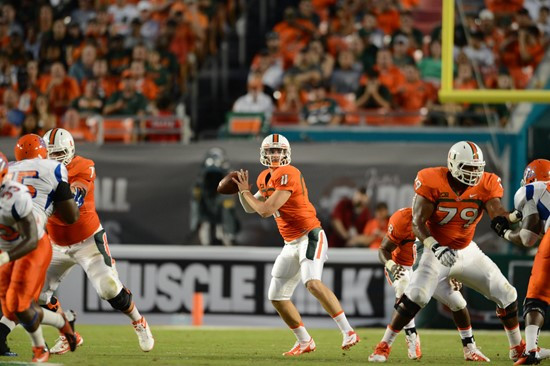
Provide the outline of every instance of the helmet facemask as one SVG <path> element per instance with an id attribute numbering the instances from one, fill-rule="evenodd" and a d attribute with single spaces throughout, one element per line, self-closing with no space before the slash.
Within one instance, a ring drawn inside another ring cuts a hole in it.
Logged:
<path id="1" fill-rule="evenodd" d="M 274 147 L 262 147 L 261 152 L 260 161 L 262 165 L 269 167 L 277 167 L 289 165 L 291 160 L 290 155 L 290 148 Z"/>
<path id="2" fill-rule="evenodd" d="M 482 178 L 484 171 L 485 161 L 458 162 L 450 160 L 448 163 L 452 176 L 460 182 L 469 186 L 474 186 L 478 185 Z"/>

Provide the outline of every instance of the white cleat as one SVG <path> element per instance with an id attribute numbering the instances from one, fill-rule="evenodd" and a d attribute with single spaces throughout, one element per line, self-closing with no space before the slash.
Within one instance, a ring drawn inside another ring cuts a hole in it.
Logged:
<path id="1" fill-rule="evenodd" d="M 485 362 L 490 362 L 490 359 L 484 355 L 476 345 L 475 343 L 468 343 L 467 346 L 463 347 L 464 354 L 464 358 L 466 361 Z"/>
<path id="2" fill-rule="evenodd" d="M 70 347 L 68 342 L 65 336 L 61 335 L 56 341 L 55 345 L 50 349 L 50 353 L 52 354 L 56 354 L 61 355 L 66 353 L 70 351 Z M 75 332 L 76 341 L 76 345 L 77 347 L 82 345 L 84 341 L 83 340 L 83 339 L 78 332 Z"/>
<path id="3" fill-rule="evenodd" d="M 142 351 L 147 352 L 152 350 L 155 342 L 149 326 L 148 326 L 147 322 L 143 316 L 142 316 L 140 320 L 131 323 L 132 324 L 137 335 L 140 347 Z"/>
<path id="4" fill-rule="evenodd" d="M 349 331 L 348 333 L 343 335 L 343 342 L 341 348 L 344 350 L 348 350 L 355 345 L 360 342 L 360 338 L 359 337 L 355 331 Z"/>
<path id="5" fill-rule="evenodd" d="M 408 354 L 408 358 L 412 360 L 417 360 L 421 358 L 422 356 L 420 338 L 418 334 L 417 333 L 413 333 L 405 337 L 406 341 Z"/>
<path id="6" fill-rule="evenodd" d="M 316 347 L 316 345 L 313 339 L 311 338 L 308 342 L 302 343 L 301 343 L 297 341 L 294 345 L 292 349 L 288 351 L 283 353 L 283 356 L 297 356 L 315 351 Z"/>
<path id="7" fill-rule="evenodd" d="M 525 341 L 522 339 L 519 345 L 513 346 L 515 347 L 510 347 L 509 352 L 509 357 L 513 362 L 518 361 L 518 359 L 522 356 L 525 351 L 526 345 Z"/>
<path id="8" fill-rule="evenodd" d="M 387 345 L 389 344 L 385 342 L 380 342 L 376 347 L 374 352 L 368 357 L 368 361 L 371 362 L 386 362 L 388 358 L 391 351 L 391 346 Z"/>
<path id="9" fill-rule="evenodd" d="M 544 348 L 539 347 L 538 349 L 538 353 L 541 360 L 550 358 L 550 349 Z"/>

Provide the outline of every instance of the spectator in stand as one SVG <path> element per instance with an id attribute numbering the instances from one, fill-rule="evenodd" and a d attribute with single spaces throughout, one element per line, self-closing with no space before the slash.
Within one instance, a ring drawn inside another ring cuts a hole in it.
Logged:
<path id="1" fill-rule="evenodd" d="M 20 135 L 20 129 L 10 123 L 9 122 L 7 118 L 7 110 L 3 106 L 1 107 L 0 108 L 0 136 L 3 137 L 16 137 Z"/>
<path id="2" fill-rule="evenodd" d="M 550 8 L 546 6 L 541 6 L 540 9 L 539 14 L 537 18 L 537 25 L 539 29 L 544 35 L 544 36 L 547 42 L 550 37 Z"/>
<path id="3" fill-rule="evenodd" d="M 24 32 L 24 29 L 18 21 L 16 17 L 17 14 L 13 5 L 9 3 L 4 3 L 1 8 L 2 16 L 8 24 L 8 33 L 10 34 L 17 33 L 23 36 Z"/>
<path id="4" fill-rule="evenodd" d="M 124 48 L 124 39 L 122 35 L 118 34 L 113 36 L 110 40 L 108 50 L 109 48 L 106 58 L 108 62 L 109 70 L 116 75 L 120 75 L 130 62 L 130 55 L 127 49 Z"/>
<path id="5" fill-rule="evenodd" d="M 349 6 L 344 2 L 336 7 L 336 12 L 329 24 L 329 28 L 327 36 L 327 47 L 328 51 L 333 57 L 337 57 L 338 53 L 348 48 L 348 40 L 352 35 L 356 33 L 354 18 L 354 16 Z"/>
<path id="6" fill-rule="evenodd" d="M 53 11 L 52 7 L 48 4 L 43 4 L 45 5 L 40 6 L 38 20 L 38 37 L 40 38 L 46 35 L 52 28 L 54 20 L 53 15 Z"/>
<path id="7" fill-rule="evenodd" d="M 520 28 L 517 32 L 511 33 L 501 47 L 501 56 L 503 65 L 507 67 L 515 83 L 516 88 L 525 88 L 533 71 L 543 58 L 545 50 L 540 40 L 540 32 L 536 26 L 528 26 L 530 27 Z"/>
<path id="8" fill-rule="evenodd" d="M 378 72 L 374 70 L 367 70 L 366 77 L 362 79 L 363 85 L 357 90 L 356 97 L 356 107 L 364 109 L 377 109 L 388 110 L 391 108 L 392 96 L 388 88 L 384 85 L 380 83 Z"/>
<path id="9" fill-rule="evenodd" d="M 170 98 L 167 96 L 161 96 L 157 102 L 157 111 L 156 118 L 141 120 L 141 129 L 145 134 L 145 141 L 166 142 L 177 142 L 181 140 L 181 121 L 173 118 L 173 109 Z"/>
<path id="10" fill-rule="evenodd" d="M 97 14 L 93 7 L 92 0 L 78 0 L 78 7 L 71 13 L 71 17 L 76 23 L 80 25 L 83 30 L 87 28 L 88 23 L 91 19 L 95 19 Z"/>
<path id="11" fill-rule="evenodd" d="M 399 68 L 394 65 L 391 52 L 387 49 L 382 49 L 378 51 L 376 58 L 376 64 L 374 68 L 379 74 L 379 79 L 380 83 L 388 88 L 392 94 L 396 93 L 397 89 L 405 82 L 405 78 L 403 74 Z"/>
<path id="12" fill-rule="evenodd" d="M 54 22 L 51 30 L 44 34 L 41 44 L 39 56 L 40 66 L 41 73 L 47 73 L 52 65 L 57 62 L 66 63 L 68 38 L 66 32 L 66 27 L 62 19 L 59 19 Z"/>
<path id="13" fill-rule="evenodd" d="M 420 30 L 414 27 L 414 21 L 413 16 L 411 11 L 403 11 L 400 15 L 400 24 L 399 28 L 392 35 L 392 43 L 394 43 L 397 37 L 401 35 L 407 37 L 409 41 L 408 44 L 411 50 L 417 49 L 421 49 L 423 44 L 423 39 L 424 35 Z"/>
<path id="14" fill-rule="evenodd" d="M 40 84 L 40 89 L 42 93 L 47 95 L 53 112 L 54 113 L 59 116 L 63 115 L 72 100 L 80 96 L 80 89 L 76 80 L 71 77 L 66 75 L 65 67 L 62 63 L 56 62 L 51 67 L 50 75 L 42 77 L 39 82 Z"/>
<path id="15" fill-rule="evenodd" d="M 96 114 L 100 114 L 102 111 L 104 106 L 104 102 L 98 93 L 98 82 L 93 79 L 89 79 L 86 83 L 83 94 L 79 97 L 75 99 L 71 102 L 71 108 L 77 111 L 81 117 L 85 117 Z"/>
<path id="16" fill-rule="evenodd" d="M 329 246 L 336 247 L 343 247 L 347 246 L 348 241 L 362 231 L 366 224 L 371 219 L 371 214 L 368 207 L 369 199 L 365 187 L 358 187 L 354 192 L 351 198 L 347 197 L 342 198 L 336 205 L 332 211 L 331 216 L 331 229 L 329 233 Z"/>
<path id="17" fill-rule="evenodd" d="M 38 81 L 38 62 L 33 60 L 27 62 L 26 69 L 26 73 L 21 74 L 18 80 L 18 87 L 17 89 L 21 91 L 21 95 L 19 99 L 19 109 L 25 113 L 31 112 L 35 102 L 37 96 L 40 92 Z"/>
<path id="18" fill-rule="evenodd" d="M 291 7 L 287 7 L 284 12 L 284 16 L 283 21 L 276 24 L 273 30 L 279 34 L 281 42 L 281 49 L 285 64 L 292 64 L 292 62 L 300 51 L 300 50 L 306 46 L 313 35 L 315 35 L 316 31 L 315 25 L 310 21 L 306 19 L 298 19 L 295 10 Z"/>
<path id="19" fill-rule="evenodd" d="M 386 202 L 381 202 L 376 205 L 375 210 L 374 217 L 367 222 L 360 234 L 350 238 L 347 244 L 349 246 L 355 246 L 366 247 L 372 249 L 378 249 L 380 246 L 387 231 L 390 216 Z"/>
<path id="20" fill-rule="evenodd" d="M 421 80 L 419 72 L 415 64 L 410 64 L 404 67 L 405 81 L 402 85 L 398 87 L 395 96 L 395 103 L 397 107 L 406 111 L 419 112 L 423 108 L 430 108 L 435 100 L 435 91 L 432 85 Z M 423 118 L 424 117 L 417 116 L 399 118 L 399 123 L 416 125 L 422 122 Z"/>
<path id="21" fill-rule="evenodd" d="M 422 80 L 431 83 L 434 87 L 439 88 L 441 80 L 441 71 L 442 67 L 441 54 L 441 43 L 439 39 L 434 39 L 430 42 L 429 49 L 429 54 L 425 55 L 419 63 L 418 66 Z"/>
<path id="22" fill-rule="evenodd" d="M 124 49 L 132 49 L 138 44 L 142 43 L 144 40 L 142 34 L 142 21 L 138 18 L 134 18 L 130 23 L 128 33 L 124 37 Z"/>
<path id="23" fill-rule="evenodd" d="M 494 53 L 498 53 L 499 48 L 504 39 L 504 33 L 500 28 L 495 25 L 494 15 L 491 11 L 487 9 L 483 9 L 479 14 L 479 20 L 480 22 L 479 29 L 483 34 L 485 43 Z"/>
<path id="24" fill-rule="evenodd" d="M 93 65 L 97 57 L 96 47 L 92 45 L 88 44 L 83 49 L 81 54 L 81 58 L 70 67 L 69 71 L 69 75 L 75 79 L 76 79 L 80 86 L 85 79 L 93 78 Z"/>
<path id="25" fill-rule="evenodd" d="M 328 80 L 332 74 L 335 62 L 334 57 L 330 53 L 326 52 L 324 43 L 322 42 L 320 38 L 314 38 L 309 44 L 307 48 L 308 52 L 307 52 L 309 64 L 321 71 L 322 79 L 324 80 Z"/>
<path id="26" fill-rule="evenodd" d="M 346 50 L 339 53 L 338 58 L 338 67 L 334 70 L 330 79 L 331 92 L 340 94 L 355 93 L 359 87 L 359 82 L 361 75 L 361 66 L 355 59 L 355 55 L 350 50 Z"/>
<path id="27" fill-rule="evenodd" d="M 284 112 L 291 112 L 300 113 L 307 100 L 307 92 L 301 89 L 299 83 L 295 79 L 291 78 L 287 78 L 283 86 L 283 88 L 280 92 L 280 96 L 277 101 L 277 107 L 279 111 Z"/>
<path id="28" fill-rule="evenodd" d="M 10 34 L 10 43 L 5 47 L 5 51 L 10 63 L 18 69 L 25 66 L 28 61 L 32 59 L 32 54 L 25 50 L 23 35 L 16 27 Z"/>
<path id="29" fill-rule="evenodd" d="M 9 88 L 4 91 L 3 97 L 3 109 L 5 109 L 5 115 L 9 124 L 10 123 L 18 128 L 22 126 L 25 116 L 24 112 L 18 109 L 18 104 L 19 94 L 14 90 Z"/>
<path id="30" fill-rule="evenodd" d="M 364 44 L 370 44 L 374 46 L 378 49 L 384 47 L 384 32 L 378 28 L 377 20 L 376 16 L 372 13 L 368 12 L 363 16 L 361 24 L 361 28 L 358 33 L 363 40 Z"/>
<path id="31" fill-rule="evenodd" d="M 146 75 L 157 86 L 159 94 L 163 94 L 172 91 L 172 79 L 167 68 L 161 63 L 161 56 L 159 50 L 153 50 L 149 52 L 147 60 Z"/>
<path id="32" fill-rule="evenodd" d="M 274 59 L 272 57 L 267 49 L 262 49 L 252 63 L 250 71 L 261 75 L 263 84 L 266 91 L 266 94 L 271 95 L 281 86 L 284 72 L 281 63 Z"/>
<path id="33" fill-rule="evenodd" d="M 313 5 L 311 0 L 300 0 L 298 7 L 297 18 L 306 20 L 312 23 L 317 29 L 321 22 L 319 15 L 315 13 Z"/>
<path id="34" fill-rule="evenodd" d="M 69 109 L 62 118 L 61 123 L 61 127 L 65 129 L 70 132 L 74 140 L 87 141 L 96 141 L 96 133 L 94 129 L 95 123 L 90 129 L 87 125 L 88 121 L 95 120 L 93 114 L 84 124 L 79 113 L 74 109 Z"/>
<path id="35" fill-rule="evenodd" d="M 410 41 L 409 43 L 409 38 L 401 34 L 394 37 L 392 48 L 392 56 L 393 64 L 399 68 L 402 69 L 407 65 L 414 63 L 413 59 L 408 53 L 409 47 Z"/>
<path id="36" fill-rule="evenodd" d="M 139 17 L 139 12 L 134 4 L 130 3 L 126 0 L 115 0 L 114 4 L 110 5 L 107 10 L 112 18 L 118 34 L 128 34 L 128 28 L 132 20 Z"/>
<path id="37" fill-rule="evenodd" d="M 37 33 L 37 29 L 35 23 L 34 22 L 25 24 L 25 31 L 24 46 L 25 50 L 31 54 L 33 60 L 38 60 L 41 46 L 41 43 Z"/>
<path id="38" fill-rule="evenodd" d="M 43 95 L 39 95 L 36 99 L 35 105 L 34 114 L 37 115 L 38 121 L 38 125 L 42 130 L 47 131 L 53 128 L 57 127 L 57 117 L 50 112 L 49 102 L 47 97 Z"/>
<path id="39" fill-rule="evenodd" d="M 293 64 L 292 63 L 288 64 L 289 65 L 285 64 L 283 56 L 281 50 L 281 44 L 279 34 L 275 32 L 270 32 L 266 34 L 266 46 L 269 53 L 271 57 L 276 63 L 280 64 L 284 71 Z"/>
<path id="40" fill-rule="evenodd" d="M 261 76 L 257 74 L 255 74 L 249 77 L 248 86 L 248 92 L 236 100 L 233 106 L 233 112 L 254 113 L 263 113 L 267 121 L 269 121 L 274 109 L 272 98 L 263 92 L 263 86 Z"/>
<path id="41" fill-rule="evenodd" d="M 23 136 L 27 134 L 35 134 L 41 136 L 46 132 L 40 128 L 38 124 L 38 120 L 37 116 L 33 113 L 30 113 L 25 116 L 25 119 L 23 123 L 21 131 L 20 136 Z"/>
<path id="42" fill-rule="evenodd" d="M 510 16 L 519 11 L 523 6 L 524 0 L 485 0 L 486 7 L 490 10 L 495 14 L 497 14 L 501 17 L 505 17 Z"/>
<path id="43" fill-rule="evenodd" d="M 100 59 L 96 59 L 93 65 L 93 75 L 92 79 L 97 80 L 97 88 L 98 96 L 104 100 L 108 99 L 117 89 L 117 85 L 113 79 L 113 78 L 109 76 L 109 72 L 107 60 L 103 58 L 98 58 Z M 85 88 L 87 81 L 88 80 L 84 80 L 83 89 Z"/>
<path id="44" fill-rule="evenodd" d="M 122 76 L 121 89 L 113 93 L 107 101 L 103 110 L 104 114 L 108 115 L 127 116 L 144 115 L 147 109 L 147 99 L 140 93 L 136 91 L 135 81 L 130 70 L 124 70 Z"/>
<path id="45" fill-rule="evenodd" d="M 0 95 L 2 91 L 8 88 L 13 88 L 14 77 L 16 74 L 16 68 L 10 64 L 9 60 L 6 54 L 0 51 Z"/>
<path id="46" fill-rule="evenodd" d="M 372 12 L 376 15 L 378 27 L 383 30 L 386 35 L 390 35 L 399 29 L 400 23 L 400 15 L 393 1 L 389 0 L 373 0 L 372 5 Z"/>
<path id="47" fill-rule="evenodd" d="M 494 66 L 495 61 L 493 52 L 484 42 L 484 34 L 479 31 L 471 33 L 469 45 L 465 46 L 463 51 L 470 61 L 471 61 L 475 64 L 479 65 L 481 69 Z"/>
<path id="48" fill-rule="evenodd" d="M 528 27 L 534 24 L 533 20 L 530 15 L 528 10 L 524 8 L 521 8 L 518 12 L 514 14 L 514 19 L 517 24 L 518 28 L 523 28 Z"/>
<path id="49" fill-rule="evenodd" d="M 135 87 L 138 92 L 142 94 L 150 101 L 155 101 L 158 96 L 158 89 L 156 85 L 153 80 L 146 76 L 145 68 L 145 64 L 143 61 L 133 60 L 131 64 L 130 70 L 133 78 L 135 82 Z"/>
<path id="50" fill-rule="evenodd" d="M 297 81 L 301 88 L 302 87 L 308 84 L 317 83 L 322 80 L 322 72 L 319 66 L 311 64 L 309 55 L 308 54 L 309 50 L 307 48 L 301 50 L 296 56 L 294 60 L 294 66 L 288 69 L 285 74 L 284 79 L 291 78 Z"/>
<path id="51" fill-rule="evenodd" d="M 309 94 L 309 101 L 304 106 L 302 110 L 301 121 L 302 124 L 311 126 L 316 125 L 339 125 L 343 120 L 342 112 L 337 102 L 333 99 L 327 96 L 327 87 L 324 83 L 319 83 L 311 86 L 311 90 Z"/>
<path id="52" fill-rule="evenodd" d="M 474 78 L 472 66 L 469 62 L 458 62 L 457 75 L 453 84 L 453 88 L 460 90 L 472 90 L 478 88 L 478 84 Z"/>

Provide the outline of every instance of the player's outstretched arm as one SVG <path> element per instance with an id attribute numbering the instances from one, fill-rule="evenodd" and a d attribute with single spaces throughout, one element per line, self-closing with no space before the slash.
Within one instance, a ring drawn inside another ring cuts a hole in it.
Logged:
<path id="1" fill-rule="evenodd" d="M 18 232 L 22 240 L 19 244 L 9 251 L 0 254 L 0 264 L 4 264 L 10 261 L 16 260 L 36 249 L 38 242 L 38 237 L 36 221 L 32 212 L 31 211 L 28 215 L 22 218 L 16 223 Z"/>
<path id="2" fill-rule="evenodd" d="M 535 203 L 533 200 L 529 200 L 524 204 L 522 211 L 523 218 L 521 227 L 513 230 L 510 229 L 506 217 L 500 216 L 494 217 L 491 222 L 491 226 L 498 235 L 508 240 L 517 245 L 528 247 L 534 246 L 540 238 L 539 234 L 542 229 L 542 225 L 538 211 Z"/>

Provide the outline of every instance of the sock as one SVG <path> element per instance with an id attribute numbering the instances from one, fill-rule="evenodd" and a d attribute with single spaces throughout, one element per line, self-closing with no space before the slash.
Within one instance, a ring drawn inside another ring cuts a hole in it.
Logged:
<path id="1" fill-rule="evenodd" d="M 347 334 L 351 331 L 353 331 L 353 329 L 350 325 L 343 310 L 338 313 L 332 316 L 333 320 L 335 321 L 342 333 Z"/>
<path id="2" fill-rule="evenodd" d="M 507 335 L 510 347 L 514 347 L 520 344 L 522 339 L 520 331 L 519 324 L 518 325 L 511 329 L 504 327 Z"/>
<path id="3" fill-rule="evenodd" d="M 52 326 L 58 329 L 62 329 L 65 324 L 65 320 L 62 316 L 61 314 L 53 312 L 49 310 L 45 309 L 43 309 L 43 318 L 41 323 L 43 324 Z"/>
<path id="4" fill-rule="evenodd" d="M 399 333 L 399 331 L 395 331 L 388 325 L 384 334 L 383 339 L 382 337 L 382 342 L 386 342 L 390 347 L 392 345 L 396 338 Z"/>
<path id="5" fill-rule="evenodd" d="M 536 325 L 529 325 L 525 327 L 526 347 L 526 351 L 528 352 L 534 349 L 538 349 L 538 338 L 540 330 L 540 328 Z"/>
<path id="6" fill-rule="evenodd" d="M 18 324 L 13 321 L 4 316 L 0 319 L 0 325 L 4 325 L 9 329 L 8 333 L 11 332 L 16 326 Z"/>
<path id="7" fill-rule="evenodd" d="M 412 328 L 404 328 L 405 332 L 406 335 L 409 336 L 413 334 L 417 334 L 417 331 L 415 327 L 410 327 Z"/>
<path id="8" fill-rule="evenodd" d="M 45 340 L 44 340 L 41 326 L 39 325 L 36 331 L 32 332 L 27 331 L 31 339 L 31 340 L 33 347 L 45 347 Z"/>
<path id="9" fill-rule="evenodd" d="M 408 333 L 407 330 L 411 330 L 411 329 L 415 330 L 412 332 L 416 333 L 415 324 L 415 322 L 414 317 L 408 324 L 404 326 L 404 330 L 405 330 L 407 335 L 409 335 L 409 331 Z"/>
<path id="10" fill-rule="evenodd" d="M 124 315 L 125 314 L 134 322 L 136 322 L 140 320 L 142 316 L 141 315 L 138 310 L 133 301 L 132 302 L 128 310 L 124 311 Z"/>
<path id="11" fill-rule="evenodd" d="M 475 343 L 475 341 L 473 335 L 472 327 L 471 326 L 467 328 L 457 328 L 461 338 L 463 346 L 465 347 L 470 343 Z"/>
<path id="12" fill-rule="evenodd" d="M 309 342 L 311 338 L 311 337 L 304 326 L 302 322 L 296 327 L 291 329 L 299 342 L 302 343 Z"/>

